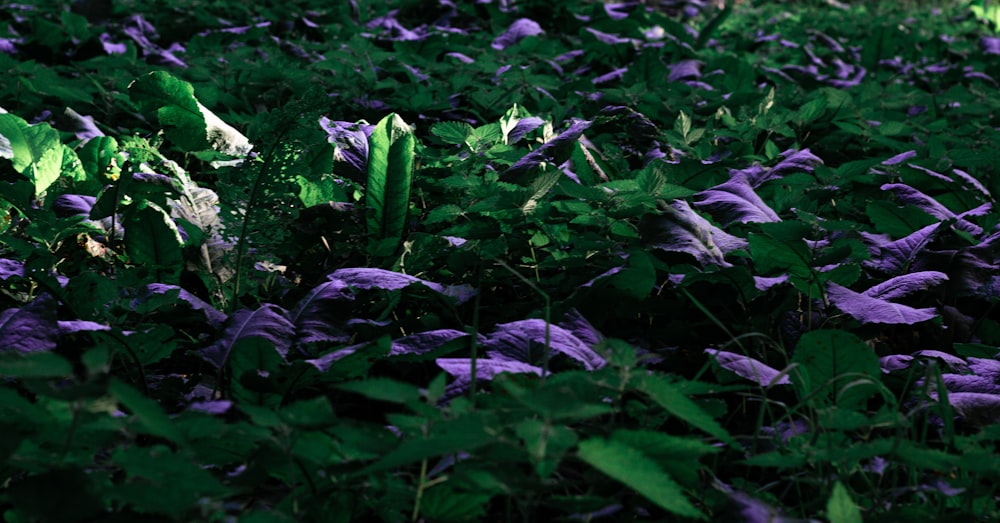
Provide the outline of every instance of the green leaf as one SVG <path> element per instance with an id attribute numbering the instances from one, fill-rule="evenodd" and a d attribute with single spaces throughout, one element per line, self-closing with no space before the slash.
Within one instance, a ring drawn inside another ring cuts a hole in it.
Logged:
<path id="1" fill-rule="evenodd" d="M 26 121 L 12 114 L 4 113 L 0 115 L 0 137 L 4 138 L 0 146 L 0 157 L 9 158 L 15 170 L 25 176 L 34 186 L 36 196 L 40 195 L 59 178 L 63 161 L 64 150 L 57 131 L 47 124 L 28 125 Z"/>
<path id="2" fill-rule="evenodd" d="M 389 470 L 399 466 L 420 461 L 432 457 L 471 451 L 492 443 L 495 437 L 487 430 L 485 417 L 480 414 L 470 414 L 457 419 L 434 423 L 434 429 L 427 438 L 406 439 L 392 451 L 386 454 L 378 461 L 360 471 L 359 475 L 366 477 L 377 472 Z"/>
<path id="3" fill-rule="evenodd" d="M 721 425 L 692 400 L 681 392 L 677 385 L 660 375 L 652 374 L 639 377 L 639 388 L 658 404 L 668 412 L 697 428 L 726 442 L 735 445 L 735 441 Z"/>
<path id="4" fill-rule="evenodd" d="M 71 363 L 55 353 L 49 352 L 22 353 L 17 352 L 2 352 L 0 356 L 0 376 L 5 376 L 19 378 L 68 377 L 74 375 Z"/>
<path id="5" fill-rule="evenodd" d="M 491 494 L 458 491 L 446 485 L 439 485 L 425 491 L 420 506 L 420 515 L 430 521 L 450 522 L 471 521 L 481 521 L 486 514 L 486 508 L 490 498 Z"/>
<path id="6" fill-rule="evenodd" d="M 841 482 L 837 481 L 834 486 L 832 493 L 827 503 L 827 515 L 831 523 L 861 523 L 862 519 L 859 507 L 851 498 L 846 488 Z"/>
<path id="7" fill-rule="evenodd" d="M 578 438 L 575 432 L 569 427 L 562 425 L 556 425 L 536 419 L 529 419 L 518 423 L 514 428 L 515 432 L 524 443 L 525 449 L 528 453 L 539 477 L 544 479 L 550 476 L 557 468 L 562 455 L 576 444 Z"/>
<path id="8" fill-rule="evenodd" d="M 686 497 L 682 488 L 653 461 L 639 450 L 619 441 L 596 438 L 580 442 L 577 453 L 581 459 L 603 473 L 631 488 L 667 511 L 682 516 L 703 519 L 708 519 Z"/>
<path id="9" fill-rule="evenodd" d="M 834 402 L 839 407 L 850 409 L 862 406 L 864 401 L 876 391 L 875 387 L 880 379 L 881 373 L 878 357 L 872 349 L 856 336 L 848 332 L 840 330 L 815 330 L 803 335 L 796 346 L 791 362 L 798 365 L 791 373 L 790 378 L 802 398 L 813 397 L 824 403 Z M 859 387 L 858 379 L 871 380 L 872 384 Z"/>
<path id="10" fill-rule="evenodd" d="M 130 412 L 137 421 L 145 433 L 165 438 L 177 444 L 183 444 L 186 440 L 171 420 L 163 411 L 157 402 L 143 395 L 133 388 L 113 377 L 108 387 L 109 393 Z"/>
<path id="11" fill-rule="evenodd" d="M 160 282 L 175 284 L 179 282 L 179 274 L 183 266 L 182 239 L 175 224 L 167 212 L 153 202 L 143 201 L 133 206 L 130 206 L 124 218 L 125 232 L 125 248 L 133 263 L 149 265 L 156 270 Z"/>
<path id="12" fill-rule="evenodd" d="M 438 137 L 447 144 L 457 145 L 464 144 L 473 131 L 472 126 L 464 122 L 440 122 L 431 126 L 430 133 Z"/>
<path id="13" fill-rule="evenodd" d="M 390 379 L 377 377 L 359 381 L 349 382 L 337 385 L 338 389 L 354 392 L 368 398 L 383 401 L 404 404 L 419 400 L 420 394 L 418 388 L 413 385 Z"/>
<path id="14" fill-rule="evenodd" d="M 154 71 L 138 78 L 128 86 L 130 98 L 146 112 L 155 112 L 169 140 L 185 151 L 202 151 L 210 148 L 206 120 L 194 95 L 194 87 L 189 83 L 176 78 L 164 71 Z"/>
<path id="15" fill-rule="evenodd" d="M 387 255 L 397 248 L 404 231 L 408 212 L 414 162 L 415 139 L 411 128 L 396 113 L 391 113 L 380 121 L 373 130 L 369 140 L 369 159 L 366 191 L 367 223 L 370 250 L 380 249 L 372 254 Z"/>

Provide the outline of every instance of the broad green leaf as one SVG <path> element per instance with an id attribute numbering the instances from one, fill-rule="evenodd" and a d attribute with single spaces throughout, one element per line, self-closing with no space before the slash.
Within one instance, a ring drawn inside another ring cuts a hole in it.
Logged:
<path id="1" fill-rule="evenodd" d="M 4 113 L 0 115 L 0 137 L 4 138 L 0 146 L 0 157 L 9 158 L 15 170 L 25 176 L 34 186 L 36 196 L 41 194 L 59 178 L 63 162 L 64 149 L 57 131 L 47 124 L 30 125 L 22 119 L 12 114 Z"/>
<path id="2" fill-rule="evenodd" d="M 465 144 L 467 138 L 469 137 L 473 130 L 472 126 L 464 122 L 440 122 L 431 126 L 430 130 L 431 134 L 435 135 L 448 144 L 456 145 Z"/>
<path id="3" fill-rule="evenodd" d="M 131 413 L 141 426 L 141 431 L 149 434 L 162 437 L 178 444 L 183 444 L 186 440 L 174 425 L 170 418 L 166 415 L 157 402 L 143 395 L 137 390 L 113 377 L 108 387 L 109 393 Z"/>
<path id="4" fill-rule="evenodd" d="M 357 393 L 368 398 L 383 401 L 403 404 L 419 400 L 420 394 L 418 388 L 413 385 L 387 378 L 379 378 L 375 377 L 359 381 L 355 381 L 339 384 L 336 388 Z"/>
<path id="5" fill-rule="evenodd" d="M 721 425 L 692 400 L 681 392 L 677 385 L 662 376 L 653 374 L 639 377 L 639 388 L 658 404 L 668 412 L 701 430 L 724 441 L 735 445 L 735 441 Z"/>
<path id="6" fill-rule="evenodd" d="M 367 224 L 370 250 L 378 249 L 374 254 L 387 255 L 397 248 L 404 232 L 408 210 L 414 164 L 414 154 L 415 140 L 412 129 L 396 113 L 391 113 L 378 123 L 369 138 L 369 155 L 367 185 L 365 190 L 367 213 Z"/>
<path id="7" fill-rule="evenodd" d="M 152 202 L 143 201 L 128 209 L 124 218 L 125 238 L 124 236 L 125 248 L 133 263 L 151 266 L 158 274 L 160 283 L 178 284 L 179 272 L 183 267 L 182 239 L 174 222 L 167 212 Z"/>
<path id="8" fill-rule="evenodd" d="M 537 419 L 529 419 L 518 423 L 514 428 L 515 432 L 522 441 L 539 477 L 543 479 L 549 477 L 556 469 L 563 454 L 575 445 L 577 441 L 577 434 L 570 428 L 563 425 L 556 425 Z"/>
<path id="9" fill-rule="evenodd" d="M 393 450 L 385 455 L 378 461 L 360 471 L 359 475 L 366 477 L 377 472 L 388 470 L 410 463 L 415 463 L 428 458 L 471 451 L 492 443 L 495 437 L 487 428 L 485 416 L 480 414 L 469 414 L 460 418 L 434 423 L 433 430 L 428 437 L 406 439 Z"/>
<path id="10" fill-rule="evenodd" d="M 862 519 L 859 507 L 851 498 L 849 493 L 844 485 L 840 481 L 836 481 L 833 490 L 826 507 L 828 517 L 831 523 L 861 523 Z"/>
<path id="11" fill-rule="evenodd" d="M 669 512 L 683 516 L 700 519 L 708 519 L 686 497 L 682 488 L 653 461 L 639 450 L 619 441 L 596 438 L 580 442 L 577 453 L 581 459 L 603 473 L 633 489 Z"/>
<path id="12" fill-rule="evenodd" d="M 798 365 L 791 373 L 790 377 L 802 398 L 810 397 L 823 403 L 835 402 L 840 407 L 849 409 L 861 406 L 865 400 L 875 392 L 875 385 L 867 386 L 853 386 L 845 390 L 845 386 L 861 379 L 869 379 L 877 383 L 881 375 L 881 369 L 878 357 L 872 349 L 856 336 L 848 332 L 840 330 L 815 330 L 803 335 L 796 346 L 791 362 Z"/>
<path id="13" fill-rule="evenodd" d="M 450 522 L 473 521 L 481 521 L 486 514 L 486 510 L 491 494 L 475 492 L 469 492 L 457 491 L 446 484 L 434 487 L 424 492 L 420 507 L 420 515 L 430 521 Z"/>
<path id="14" fill-rule="evenodd" d="M 19 378 L 66 377 L 72 376 L 73 372 L 72 365 L 63 357 L 51 352 L 43 352 L 25 353 L 9 351 L 0 353 L 0 376 Z"/>
<path id="15" fill-rule="evenodd" d="M 164 127 L 168 139 L 183 150 L 189 152 L 194 152 L 212 149 L 231 156 L 238 156 L 248 154 L 252 148 L 248 139 L 198 102 L 194 95 L 194 89 L 192 85 L 163 71 L 154 71 L 135 80 L 129 86 L 129 95 L 144 111 L 156 113 L 160 124 Z"/>

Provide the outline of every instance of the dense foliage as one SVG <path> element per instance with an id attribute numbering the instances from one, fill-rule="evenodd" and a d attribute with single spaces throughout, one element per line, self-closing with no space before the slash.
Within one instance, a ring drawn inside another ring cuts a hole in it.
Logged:
<path id="1" fill-rule="evenodd" d="M 6 521 L 624 521 L 982 521 L 1000 518 L 1000 315 L 1000 210 L 996 210 L 1000 65 L 995 6 L 814 2 L 620 2 L 549 0 L 240 3 L 229 0 L 27 2 L 0 10 L 0 377 L 0 507 Z"/>

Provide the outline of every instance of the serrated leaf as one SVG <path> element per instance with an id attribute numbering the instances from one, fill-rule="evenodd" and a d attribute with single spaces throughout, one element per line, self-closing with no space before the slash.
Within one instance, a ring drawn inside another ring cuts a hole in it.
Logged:
<path id="1" fill-rule="evenodd" d="M 0 137 L 4 138 L 7 144 L 1 155 L 10 158 L 15 170 L 32 182 L 36 196 L 40 195 L 59 178 L 62 165 L 64 150 L 57 131 L 47 124 L 30 125 L 22 119 L 10 113 L 1 113 L 0 118 Z"/>
<path id="2" fill-rule="evenodd" d="M 619 441 L 596 438 L 581 442 L 578 447 L 578 456 L 584 461 L 608 476 L 626 485 L 667 511 L 678 515 L 705 520 L 706 516 L 687 499 L 682 488 L 664 471 L 653 461 L 639 450 Z"/>
<path id="3" fill-rule="evenodd" d="M 639 389 L 646 393 L 655 403 L 671 414 L 683 420 L 693 426 L 728 443 L 735 445 L 735 441 L 721 425 L 679 389 L 677 385 L 660 375 L 643 375 L 638 380 Z"/>
<path id="4" fill-rule="evenodd" d="M 837 308 L 864 323 L 901 324 L 912 324 L 930 320 L 938 314 L 934 308 L 923 308 L 919 309 L 859 293 L 830 281 L 827 285 L 827 295 L 829 299 Z"/>
<path id="5" fill-rule="evenodd" d="M 826 507 L 827 515 L 831 523 L 861 523 L 862 519 L 860 510 L 856 503 L 852 500 L 849 493 L 844 485 L 840 481 L 836 481 L 834 487 Z"/>
<path id="6" fill-rule="evenodd" d="M 808 332 L 801 337 L 793 353 L 792 362 L 799 365 L 790 374 L 791 379 L 802 397 L 808 396 L 849 409 L 857 407 L 875 391 L 874 387 L 882 375 L 878 357 L 872 349 L 856 336 L 848 332 L 840 330 L 817 330 Z M 873 382 L 871 387 L 853 387 L 848 390 L 844 390 L 848 384 L 855 382 L 860 379 L 867 379 Z"/>
<path id="7" fill-rule="evenodd" d="M 181 444 L 185 442 L 185 438 L 162 409 L 157 402 L 143 395 L 137 390 L 113 377 L 108 387 L 109 393 L 117 399 L 134 416 L 146 433 L 165 438 L 175 443 Z"/>
<path id="8" fill-rule="evenodd" d="M 440 122 L 431 126 L 430 133 L 438 137 L 447 144 L 457 145 L 461 145 L 465 144 L 467 139 L 473 131 L 473 127 L 467 123 L 463 122 Z"/>

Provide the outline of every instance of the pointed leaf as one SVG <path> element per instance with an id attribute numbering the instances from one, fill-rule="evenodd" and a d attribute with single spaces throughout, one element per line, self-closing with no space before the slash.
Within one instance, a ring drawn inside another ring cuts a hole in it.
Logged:
<path id="1" fill-rule="evenodd" d="M 149 201 L 143 201 L 136 205 L 130 206 L 124 218 L 125 230 L 125 248 L 132 262 L 137 264 L 150 265 L 158 274 L 158 280 L 165 283 L 176 284 L 183 265 L 182 239 L 175 223 L 165 211 L 157 205 Z"/>
<path id="2" fill-rule="evenodd" d="M 723 267 L 733 266 L 723 258 L 726 253 L 747 246 L 746 241 L 730 234 L 713 225 L 694 211 L 686 201 L 678 200 L 663 208 L 664 214 L 660 216 L 646 215 L 640 223 L 640 235 L 649 246 L 666 251 L 685 253 L 692 256 L 703 265 L 713 264 Z"/>
<path id="3" fill-rule="evenodd" d="M 40 195 L 59 178 L 63 162 L 64 149 L 57 131 L 45 123 L 30 125 L 22 119 L 10 113 L 0 113 L 0 135 L 5 141 L 7 151 L 3 155 L 11 160 L 15 171 L 23 175 L 33 183 L 36 197 Z"/>
<path id="4" fill-rule="evenodd" d="M 856 503 L 852 500 L 849 493 L 844 485 L 838 480 L 834 486 L 833 491 L 827 503 L 827 514 L 831 523 L 861 523 L 862 519 L 860 510 Z"/>
<path id="5" fill-rule="evenodd" d="M 603 473 L 631 488 L 665 510 L 681 516 L 702 519 L 708 519 L 686 497 L 682 488 L 653 461 L 639 450 L 619 441 L 595 438 L 581 442 L 578 447 L 578 454 L 581 459 Z"/>
<path id="6" fill-rule="evenodd" d="M 847 385 L 857 381 L 861 375 L 877 382 L 882 374 L 877 354 L 860 339 L 848 332 L 840 330 L 817 330 L 805 333 L 800 339 L 793 354 L 792 362 L 799 365 L 791 373 L 791 378 L 802 397 L 813 396 L 823 401 L 835 400 L 837 405 L 846 408 L 855 408 L 875 392 L 874 385 L 870 388 L 854 387 L 846 391 L 842 390 Z"/>
<path id="7" fill-rule="evenodd" d="M 791 383 L 789 377 L 753 358 L 735 353 L 713 349 L 705 349 L 706 353 L 714 357 L 721 367 L 765 387 L 774 385 Z"/>
<path id="8" fill-rule="evenodd" d="M 395 249 L 404 232 L 408 210 L 414 164 L 414 154 L 415 140 L 412 129 L 396 113 L 391 113 L 377 124 L 369 137 L 369 151 L 367 182 L 365 191 L 369 247 L 373 248 L 379 240 L 393 240 L 392 251 Z"/>
<path id="9" fill-rule="evenodd" d="M 736 222 L 744 223 L 761 222 L 776 222 L 781 220 L 771 208 L 756 194 L 744 175 L 737 173 L 728 181 L 698 194 L 701 199 L 694 204 L 700 208 L 704 208 L 720 221 L 723 226 Z"/>
<path id="10" fill-rule="evenodd" d="M 640 390 L 644 392 L 654 401 L 668 412 L 695 427 L 730 444 L 736 444 L 733 439 L 723 427 L 697 404 L 681 391 L 678 385 L 659 375 L 651 374 L 641 376 L 638 381 Z"/>
<path id="11" fill-rule="evenodd" d="M 937 286 L 948 280 L 948 276 L 942 272 L 934 271 L 920 271 L 892 278 L 882 283 L 869 288 L 862 293 L 866 296 L 883 300 L 889 300 L 902 297 Z"/>
<path id="12" fill-rule="evenodd" d="M 283 358 L 287 354 L 292 338 L 295 333 L 294 326 L 285 316 L 285 311 L 276 305 L 266 304 L 256 310 L 244 309 L 238 311 L 231 316 L 222 338 L 213 345 L 201 351 L 201 356 L 218 368 L 226 364 L 234 347 L 239 341 L 249 338 L 260 338 L 270 343 Z"/>
<path id="13" fill-rule="evenodd" d="M 839 309 L 863 323 L 906 324 L 913 324 L 932 319 L 937 315 L 936 310 L 932 308 L 919 309 L 868 296 L 841 286 L 831 281 L 827 283 L 827 292 L 829 300 Z"/>
<path id="14" fill-rule="evenodd" d="M 342 268 L 328 275 L 327 279 L 333 281 L 340 281 L 348 287 L 364 290 L 374 289 L 391 290 L 399 290 L 414 284 L 421 284 L 439 293 L 454 299 L 460 304 L 465 302 L 475 295 L 475 290 L 468 285 L 446 286 L 401 273 L 375 268 Z"/>
<path id="15" fill-rule="evenodd" d="M 534 363 L 531 358 L 532 348 L 544 347 L 546 340 L 546 322 L 537 318 L 496 325 L 495 331 L 488 336 L 482 345 L 508 357 L 526 363 Z M 605 360 L 590 347 L 568 331 L 556 325 L 549 325 L 548 334 L 551 354 L 560 353 L 580 362 L 588 370 L 594 370 L 605 366 Z"/>

